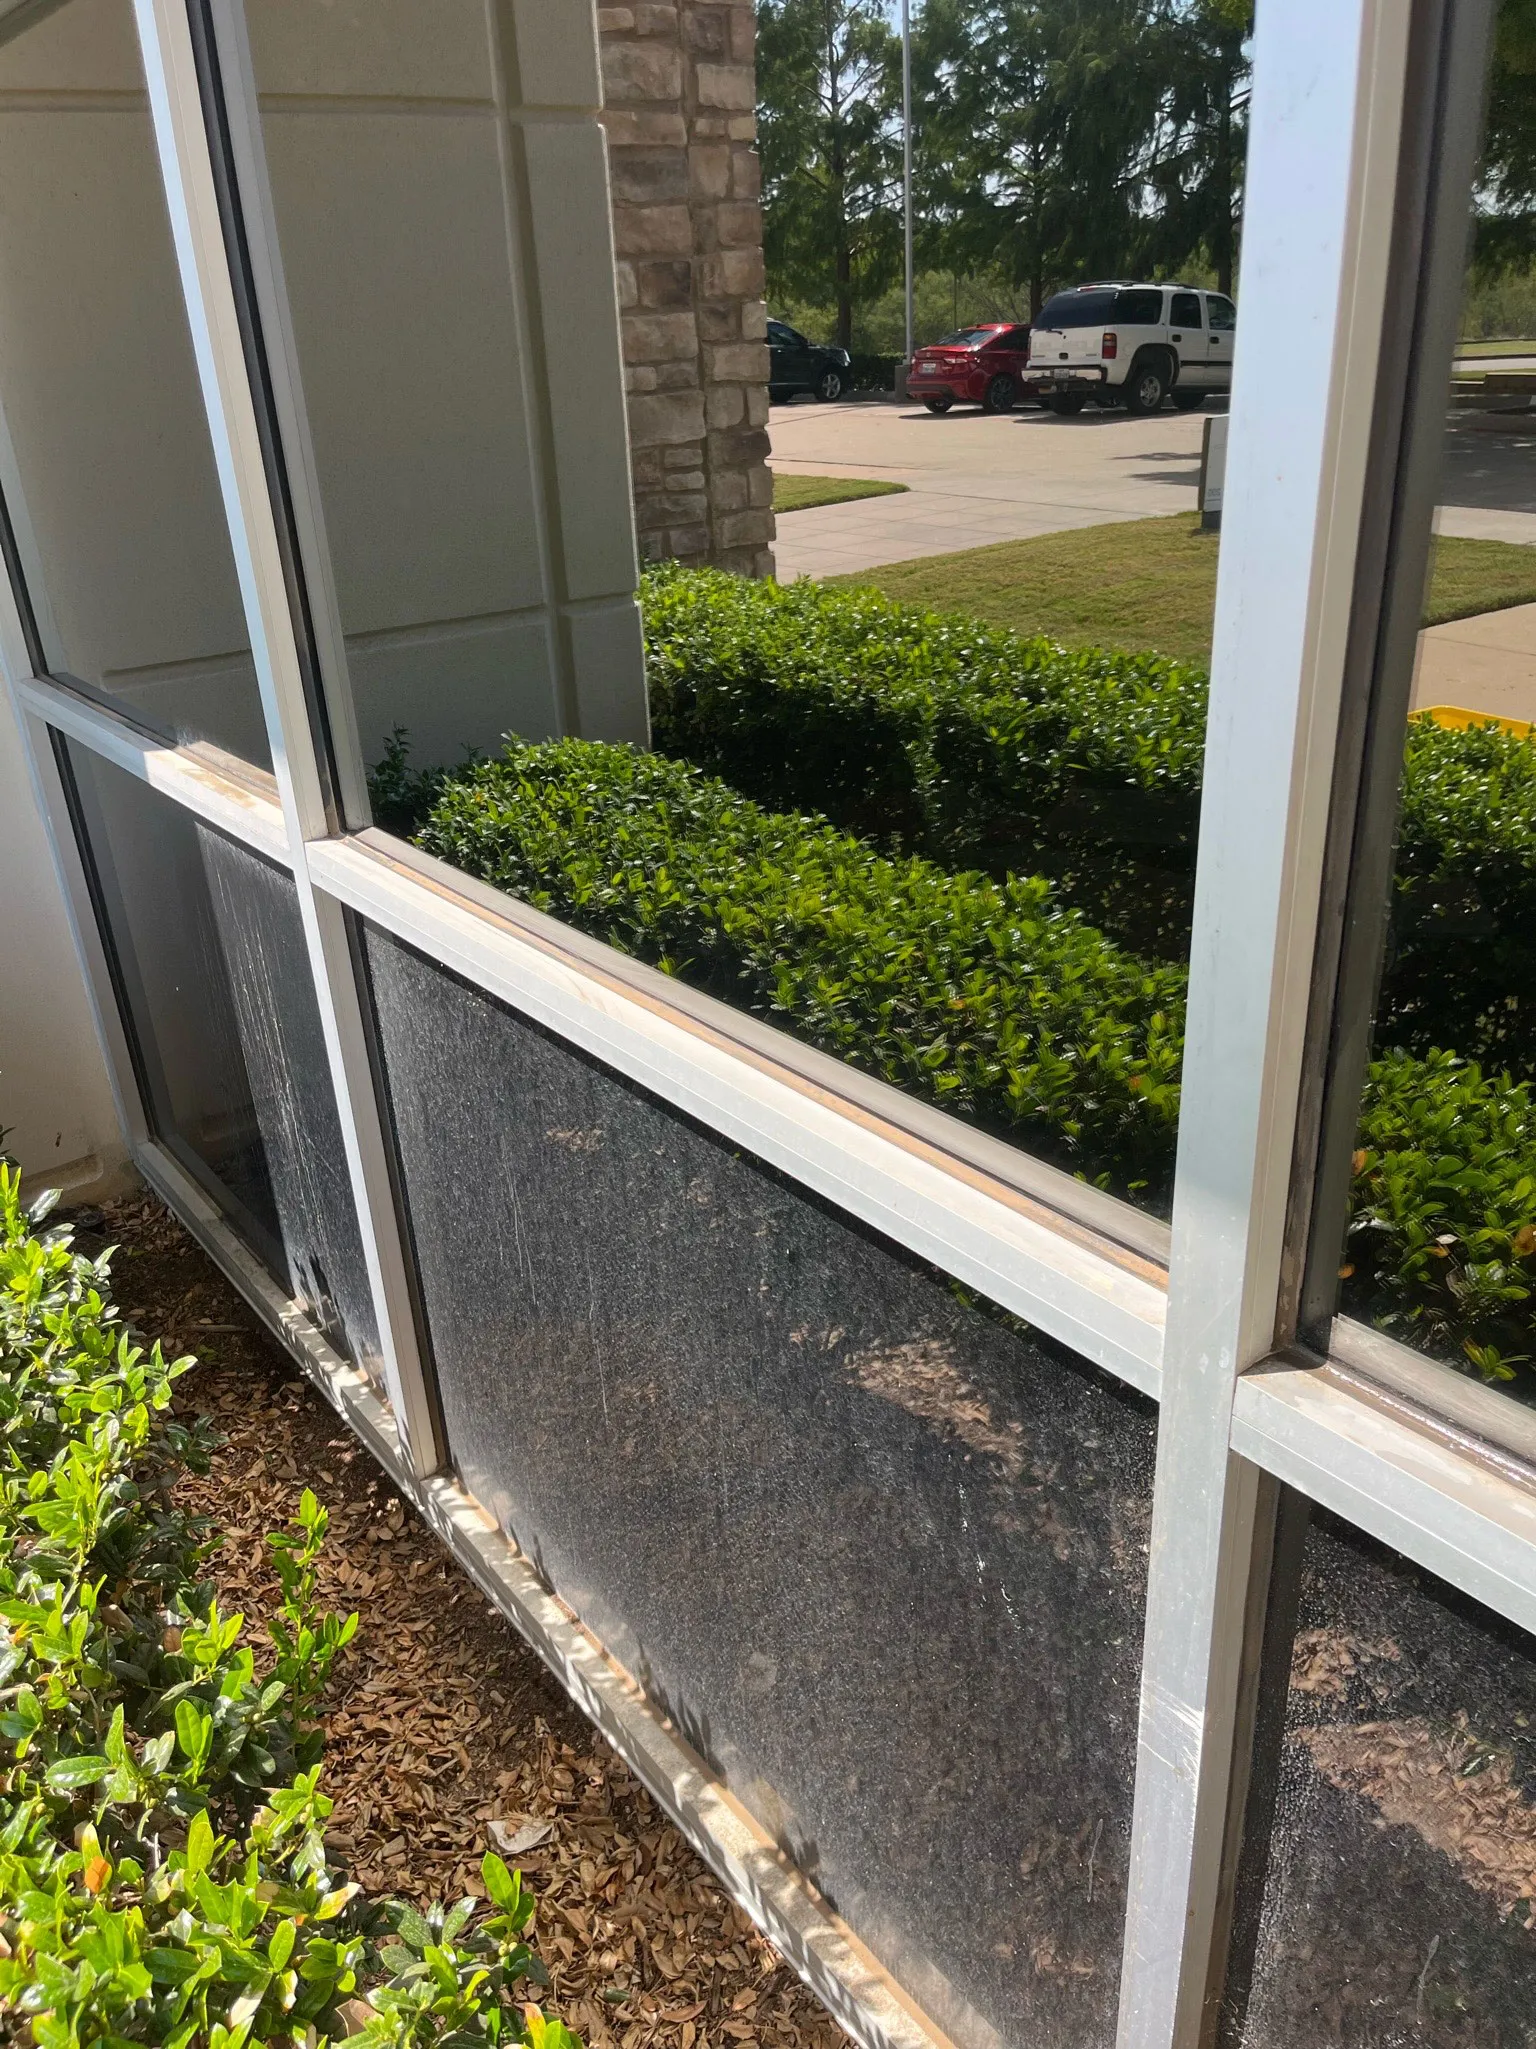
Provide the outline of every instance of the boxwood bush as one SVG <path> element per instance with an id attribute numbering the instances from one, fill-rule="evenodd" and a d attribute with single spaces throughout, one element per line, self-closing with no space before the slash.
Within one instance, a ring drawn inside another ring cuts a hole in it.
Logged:
<path id="1" fill-rule="evenodd" d="M 563 2027 L 514 1995 L 548 1979 L 524 1938 L 534 1904 L 497 1857 L 482 1866 L 489 1897 L 422 1914 L 399 1902 L 370 1904 L 327 1857 L 316 1707 L 332 1662 L 356 1624 L 316 1608 L 315 1562 L 325 1535 L 325 1511 L 306 1493 L 295 1528 L 273 1538 L 283 1594 L 263 1668 L 200 1574 L 210 1532 L 174 1507 L 170 1489 L 179 1471 L 205 1468 L 209 1432 L 174 1416 L 173 1385 L 193 1363 L 141 1345 L 110 1306 L 108 1262 L 73 1255 L 67 1233 L 43 1231 L 44 1206 L 23 1210 L 17 1174 L 0 1160 L 0 1619 L 0 2039 L 55 2049 L 95 2043 L 222 2049 L 277 2042 L 312 2049 L 345 2035 L 365 2049 L 445 2042 L 527 2043 L 530 2049 L 579 2049 Z"/>
<path id="2" fill-rule="evenodd" d="M 1184 1008 L 1183 969 L 1144 963 L 1092 928 L 1044 880 L 950 871 L 918 856 L 895 857 L 812 816 L 773 813 L 686 764 L 626 749 L 566 741 L 510 744 L 498 759 L 471 765 L 444 783 L 419 842 L 455 865 L 632 954 L 780 1025 L 908 1091 L 1041 1151 L 1104 1185 L 1160 1202 L 1171 1184 Z M 1536 1273 L 1536 1110 L 1528 1086 L 1437 1050 L 1388 1052 L 1372 1066 L 1356 1170 L 1346 1298 L 1358 1313 L 1385 1314 L 1403 1337 L 1497 1379 L 1516 1373 L 1532 1353 L 1531 1292 Z"/>
<path id="3" fill-rule="evenodd" d="M 1092 921 L 1141 953 L 1176 961 L 1187 954 L 1207 693 L 1203 672 L 1153 656 L 1079 650 L 895 603 L 872 590 L 834 590 L 805 581 L 786 587 L 668 566 L 648 571 L 643 592 L 655 744 L 773 807 L 819 810 L 844 827 L 949 865 L 1048 874 Z M 1450 1044 L 1483 1063 L 1536 1072 L 1536 946 L 1536 746 L 1492 728 L 1454 732 L 1417 722 L 1410 728 L 1389 963 L 1383 994 L 1384 1035 L 1422 1053 Z"/>

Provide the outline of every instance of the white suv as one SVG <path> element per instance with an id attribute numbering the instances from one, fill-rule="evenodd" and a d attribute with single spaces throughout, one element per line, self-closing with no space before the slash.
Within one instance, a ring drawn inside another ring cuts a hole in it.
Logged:
<path id="1" fill-rule="evenodd" d="M 1225 295 L 1182 286 L 1100 283 L 1057 293 L 1046 302 L 1033 324 L 1025 388 L 1047 408 L 1062 413 L 1077 413 L 1091 396 L 1102 405 L 1124 405 L 1134 414 L 1155 414 L 1169 397 L 1179 409 L 1194 409 L 1210 394 L 1229 391 L 1236 321 L 1235 303 Z"/>

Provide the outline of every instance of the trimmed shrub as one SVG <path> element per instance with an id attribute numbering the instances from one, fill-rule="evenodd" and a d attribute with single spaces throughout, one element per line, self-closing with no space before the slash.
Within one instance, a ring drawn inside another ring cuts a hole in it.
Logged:
<path id="1" fill-rule="evenodd" d="M 503 755 L 450 779 L 419 838 L 423 847 L 553 915 L 903 1087 L 1092 1174 L 1163 1187 L 1171 1158 L 1182 973 L 1137 961 L 1064 907 L 1045 880 L 948 872 L 919 857 L 891 858 L 814 817 L 770 812 L 684 763 L 623 748 L 568 741 L 508 745 Z"/>
<path id="2" fill-rule="evenodd" d="M 295 1529 L 272 1538 L 283 1594 L 265 1674 L 197 1570 L 210 1548 L 207 1529 L 174 1508 L 169 1490 L 179 1470 L 206 1470 L 207 1424 L 179 1422 L 170 1408 L 174 1384 L 193 1363 L 140 1345 L 108 1302 L 109 1262 L 73 1256 L 66 1233 L 41 1231 L 45 1206 L 22 1209 L 17 1173 L 0 1162 L 0 1618 L 0 1732 L 11 1755 L 0 1783 L 0 2006 L 2 2037 L 54 2049 L 96 2042 L 210 2049 L 279 2042 L 314 2049 L 345 2035 L 366 2049 L 450 2040 L 578 2049 L 561 2025 L 513 2002 L 514 1988 L 548 1978 L 523 1938 L 534 1904 L 497 1857 L 482 1866 L 489 1897 L 422 1914 L 399 1902 L 370 1905 L 328 1860 L 322 1832 L 333 1803 L 319 1790 L 321 1733 L 312 1717 L 332 1662 L 357 1623 L 316 1609 L 315 1570 L 326 1514 L 306 1492 Z"/>
<path id="3" fill-rule="evenodd" d="M 434 853 L 564 921 L 785 1028 L 866 1070 L 1121 1191 L 1160 1202 L 1171 1185 L 1184 1014 L 1184 971 L 1142 963 L 1086 924 L 1043 880 L 950 873 L 919 857 L 893 858 L 815 818 L 771 813 L 686 764 L 617 747 L 570 741 L 521 744 L 448 780 L 419 842 Z M 1507 1377 L 1534 1352 L 1530 1296 L 1536 1277 L 1536 1108 L 1529 1088 L 1443 1052 L 1391 1052 L 1372 1067 L 1356 1169 L 1346 1300 L 1353 1313 L 1387 1317 L 1402 1338 L 1493 1378 Z"/>
<path id="4" fill-rule="evenodd" d="M 1141 953 L 1175 961 L 1187 955 L 1207 694 L 1203 673 L 1156 657 L 1076 650 L 896 603 L 871 590 L 835 590 L 803 581 L 785 589 L 710 572 L 665 567 L 648 571 L 643 590 L 655 744 L 778 808 L 817 808 L 838 824 L 949 865 L 1047 873 L 1092 921 Z M 1453 732 L 1416 720 L 1410 727 L 1387 973 L 1382 996 L 1383 1035 L 1424 1054 L 1449 1044 L 1490 1067 L 1536 1070 L 1536 946 L 1536 744 L 1492 728 Z"/>

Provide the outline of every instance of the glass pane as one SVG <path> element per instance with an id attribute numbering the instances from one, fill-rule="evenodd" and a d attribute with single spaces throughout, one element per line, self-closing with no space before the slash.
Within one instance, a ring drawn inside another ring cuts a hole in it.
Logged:
<path id="1" fill-rule="evenodd" d="M 547 1578 L 926 2010 L 968 2049 L 1005 2039 L 1098 2049 L 1113 2036 L 1124 1907 L 1155 1428 L 1151 1406 L 1029 1334 L 744 1155 L 376 931 L 364 939 L 451 1452 L 462 1476 Z"/>
<path id="2" fill-rule="evenodd" d="M 494 751 L 510 729 L 537 741 L 569 729 L 604 738 L 642 738 L 645 732 L 612 249 L 602 145 L 580 52 L 595 33 L 590 7 L 554 0 L 526 10 L 486 8 L 482 0 L 439 0 L 427 16 L 414 6 L 320 8 L 301 0 L 248 0 L 246 11 L 272 205 L 343 649 L 328 651 L 334 731 L 354 823 L 368 822 L 362 767 L 377 769 L 398 726 L 417 770 L 463 764 L 467 750 Z M 588 93 L 587 120 L 513 127 L 508 107 L 551 100 L 573 75 Z M 540 13 L 548 49 L 520 47 Z M 526 303 L 521 268 L 537 256 L 538 273 Z M 563 32 L 572 46 L 560 64 L 551 55 Z"/>
<path id="3" fill-rule="evenodd" d="M 208 741 L 265 768 L 271 759 L 184 308 L 129 0 L 69 0 L 17 34 L 0 28 L 0 475 L 50 668 L 124 699 L 137 717 L 178 740 Z"/>
<path id="4" fill-rule="evenodd" d="M 137 1062 L 147 1115 L 154 1133 L 206 1189 L 250 1247 L 337 1348 L 377 1377 L 380 1370 L 376 1324 L 294 885 L 281 870 L 205 825 L 128 773 L 73 743 L 64 743 L 101 917 Z"/>
<path id="5" fill-rule="evenodd" d="M 818 322 L 761 317 L 752 252 L 720 241 L 749 212 L 756 168 L 719 120 L 693 152 L 667 144 L 678 108 L 641 106 L 641 80 L 696 61 L 666 10 L 638 28 L 610 10 L 610 122 L 637 488 L 672 505 L 668 546 L 696 558 L 707 491 L 723 468 L 749 521 L 765 512 L 738 457 L 772 399 L 786 487 L 799 469 L 899 470 L 912 490 L 792 519 L 865 519 L 888 540 L 801 547 L 784 519 L 778 585 L 662 562 L 641 579 L 646 673 L 634 629 L 628 483 L 605 465 L 624 434 L 599 306 L 613 301 L 607 206 L 579 122 L 502 124 L 531 89 L 527 56 L 486 31 L 517 12 L 452 0 L 425 40 L 410 9 L 385 36 L 365 11 L 246 0 L 268 172 L 348 672 L 333 720 L 340 748 L 355 743 L 351 807 L 450 863 L 985 1132 L 1161 1212 L 1171 1188 L 1217 547 L 1196 503 L 1207 419 L 1228 402 L 1234 339 L 1179 328 L 1161 284 L 1060 295 L 1106 258 L 1040 249 L 1038 283 L 930 324 L 907 408 L 790 406 L 845 360 Z M 1245 132 L 1241 115 L 1201 145 L 1205 198 L 1157 236 L 1168 263 L 1228 285 Z M 1224 35 L 1206 52 L 1220 105 L 1244 105 L 1242 43 Z M 951 55 L 959 104 L 1013 33 L 988 26 L 988 50 Z M 1065 325 L 1048 353 L 1034 347 L 1029 320 L 1048 299 Z M 574 49 L 590 34 L 590 9 L 556 0 Z M 729 389 L 700 380 L 695 361 L 730 358 Z M 1144 139 L 1125 135 L 1126 189 L 1136 188 Z M 559 485 L 553 503 L 537 453 L 545 431 Z M 729 173 L 731 201 L 710 212 L 701 195 Z M 1106 309 L 1136 324 L 1106 338 Z"/>
<path id="6" fill-rule="evenodd" d="M 1240 2012 L 1248 1965 L 1239 1940 L 1226 2039 L 1256 2049 L 1530 2049 L 1536 2010 L 1536 1642 L 1436 1579 L 1318 1512 L 1305 1539 L 1300 1601 L 1246 2017 Z"/>
<path id="7" fill-rule="evenodd" d="M 1536 151 L 1536 32 L 1529 9 L 1501 8 L 1490 118 L 1475 195 L 1454 360 L 1447 368 L 1435 525 L 1402 762 L 1399 815 L 1370 1070 L 1354 1146 L 1351 1221 L 1340 1265 L 1342 1308 L 1477 1381 L 1536 1402 L 1536 867 L 1536 267 L 1529 208 Z"/>

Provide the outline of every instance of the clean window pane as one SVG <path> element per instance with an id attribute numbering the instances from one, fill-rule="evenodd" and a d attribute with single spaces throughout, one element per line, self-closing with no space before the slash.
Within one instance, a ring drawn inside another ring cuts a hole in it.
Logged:
<path id="1" fill-rule="evenodd" d="M 0 478 L 49 668 L 121 699 L 137 718 L 179 741 L 206 741 L 262 767 L 271 765 L 266 732 L 174 255 L 130 0 L 71 0 L 0 43 Z"/>
<path id="2" fill-rule="evenodd" d="M 1113 317 L 1119 322 L 1128 325 L 1160 325 L 1163 320 L 1163 295 L 1160 290 L 1121 291 L 1116 297 Z"/>
<path id="3" fill-rule="evenodd" d="M 342 645 L 321 651 L 350 822 L 366 824 L 372 811 L 364 775 L 386 764 L 397 728 L 415 771 L 461 767 L 471 752 L 493 753 L 510 730 L 536 742 L 572 730 L 598 740 L 644 739 L 646 726 L 604 142 L 596 119 L 514 123 L 508 109 L 598 89 L 580 59 L 594 32 L 591 8 L 566 0 L 520 10 L 441 0 L 429 18 L 397 0 L 381 9 L 320 8 L 300 0 L 249 0 L 246 11 L 277 241 Z"/>
<path id="4" fill-rule="evenodd" d="M 1358 1034 L 1372 1021 L 1371 1059 L 1347 1173 L 1352 1182 L 1349 1231 L 1337 1261 L 1339 1306 L 1482 1385 L 1536 1403 L 1536 711 L 1536 468 L 1532 461 L 1536 374 L 1536 285 L 1527 212 L 1536 112 L 1529 84 L 1536 40 L 1506 9 L 1495 61 L 1490 120 L 1475 195 L 1454 351 L 1439 392 L 1437 504 L 1404 737 L 1403 706 L 1410 683 L 1407 653 L 1382 686 L 1395 695 L 1382 746 L 1397 785 L 1398 811 L 1375 819 L 1372 836 L 1395 847 L 1389 891 L 1356 906 L 1353 923 L 1381 944 L 1344 983 L 1342 1030 Z M 1346 1178 L 1347 1129 L 1336 1138 L 1339 1184 Z M 1333 1277 L 1331 1259 L 1318 1280 L 1322 1300 Z M 1422 526 L 1403 545 L 1424 547 Z"/>
<path id="5" fill-rule="evenodd" d="M 1114 317 L 1118 295 L 1112 291 L 1077 290 L 1056 295 L 1046 301 L 1035 321 L 1036 327 L 1055 330 L 1099 325 Z"/>
<path id="6" fill-rule="evenodd" d="M 1236 328 L 1236 308 L 1231 300 L 1217 295 L 1210 295 L 1207 302 L 1209 313 L 1209 326 L 1212 331 L 1230 331 Z"/>
<path id="7" fill-rule="evenodd" d="M 1176 293 L 1172 296 L 1170 317 L 1172 325 L 1199 329 L 1203 326 L 1200 299 L 1196 293 Z"/>
<path id="8" fill-rule="evenodd" d="M 989 2049 L 1001 2038 L 1098 2049 L 1113 2036 L 1124 1906 L 1155 1423 L 1151 1406 L 976 1304 L 938 1276 L 388 937 L 368 928 L 364 943 L 451 1454 L 467 1485 L 906 1988 L 957 2042 Z"/>
<path id="9" fill-rule="evenodd" d="M 1317 1511 L 1305 1540 L 1283 1725 L 1276 1755 L 1263 1759 L 1250 1826 L 1260 1830 L 1239 1895 L 1238 1930 L 1226 2005 L 1225 2040 L 1252 2049 L 1526 2049 L 1531 2040 L 1536 1979 L 1536 1642 L 1446 1585 Z"/>
<path id="10" fill-rule="evenodd" d="M 216 1202 L 239 1235 L 336 1348 L 377 1377 L 380 1366 L 376 1324 L 293 882 L 283 871 L 210 828 L 130 774 L 73 743 L 62 743 L 81 835 L 151 1129 Z"/>

